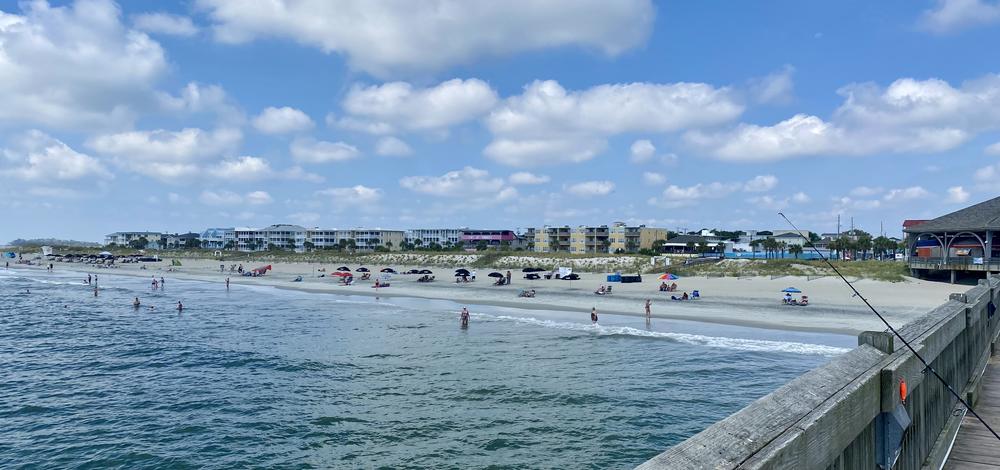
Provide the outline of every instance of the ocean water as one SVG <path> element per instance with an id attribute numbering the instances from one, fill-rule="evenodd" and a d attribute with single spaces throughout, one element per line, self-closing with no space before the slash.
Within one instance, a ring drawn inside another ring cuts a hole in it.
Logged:
<path id="1" fill-rule="evenodd" d="M 168 279 L 164 290 L 152 292 L 147 279 L 100 273 L 99 297 L 73 273 L 0 270 L 0 468 L 631 468 L 853 346 L 854 338 L 835 335 L 781 332 L 686 322 L 602 315 L 599 325 L 590 324 L 589 313 L 542 312 L 474 306 L 469 329 L 459 327 L 458 305 L 449 302 L 392 298 L 357 298 L 234 285 L 228 293 L 222 284 Z M 137 295 L 144 305 L 137 311 L 130 304 Z M 173 309 L 178 299 L 186 305 L 183 314 Z"/>

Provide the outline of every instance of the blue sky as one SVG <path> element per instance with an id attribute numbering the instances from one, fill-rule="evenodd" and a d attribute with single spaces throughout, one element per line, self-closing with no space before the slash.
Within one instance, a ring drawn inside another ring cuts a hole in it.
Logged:
<path id="1" fill-rule="evenodd" d="M 1000 51 L 1000 2 L 978 0 L 801 2 L 491 1 L 377 1 L 275 0 L 250 8 L 235 0 L 195 0 L 184 2 L 82 0 L 75 2 L 0 2 L 0 210 L 0 240 L 48 236 L 94 240 L 116 230 L 199 230 L 214 226 L 257 226 L 280 222 L 327 227 L 376 226 L 390 228 L 457 226 L 500 228 L 628 222 L 671 228 L 782 228 L 776 211 L 785 211 L 805 229 L 835 231 L 837 216 L 868 230 L 897 234 L 903 218 L 928 218 L 999 195 L 1000 187 Z"/>

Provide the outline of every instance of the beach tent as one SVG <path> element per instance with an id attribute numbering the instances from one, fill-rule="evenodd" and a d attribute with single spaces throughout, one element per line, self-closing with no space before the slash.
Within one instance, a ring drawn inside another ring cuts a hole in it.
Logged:
<path id="1" fill-rule="evenodd" d="M 100 256 L 112 256 L 112 253 L 111 253 L 107 251 L 103 251 L 98 254 Z"/>
<path id="2" fill-rule="evenodd" d="M 801 293 L 802 291 L 796 288 L 792 287 L 789 287 L 784 289 L 780 292 L 789 293 Z"/>
<path id="3" fill-rule="evenodd" d="M 12 252 L 7 252 L 3 255 L 7 257 L 8 258 L 12 258 L 10 259 L 16 258 L 16 253 Z"/>
<path id="4" fill-rule="evenodd" d="M 433 274 L 432 270 L 424 269 L 418 272 L 418 274 Z"/>
<path id="5" fill-rule="evenodd" d="M 572 268 L 568 267 L 559 267 L 558 269 L 558 273 L 560 277 L 560 278 L 565 277 L 571 274 L 572 274 Z"/>
<path id="6" fill-rule="evenodd" d="M 658 277 L 659 280 L 675 280 L 679 279 L 679 277 L 671 273 L 666 273 Z"/>
<path id="7" fill-rule="evenodd" d="M 533 273 L 546 271 L 546 270 L 542 268 L 532 267 L 526 267 L 528 268 L 523 268 L 521 271 L 524 273 Z"/>

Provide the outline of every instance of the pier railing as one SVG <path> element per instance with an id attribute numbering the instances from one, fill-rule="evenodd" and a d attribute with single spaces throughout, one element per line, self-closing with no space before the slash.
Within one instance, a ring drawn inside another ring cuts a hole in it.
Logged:
<path id="1" fill-rule="evenodd" d="M 885 332 L 865 332 L 859 335 L 859 347 L 805 374 L 696 435 L 642 464 L 639 469 L 780 469 L 901 469 L 940 468 L 964 414 L 962 407 L 898 339 Z M 988 359 L 996 347 L 999 320 L 994 307 L 1000 303 L 1000 277 L 993 276 L 963 294 L 955 294 L 945 303 L 898 330 L 922 356 L 974 406 L 978 397 L 979 382 Z M 903 402 L 900 393 L 900 383 L 904 381 L 908 392 Z"/>

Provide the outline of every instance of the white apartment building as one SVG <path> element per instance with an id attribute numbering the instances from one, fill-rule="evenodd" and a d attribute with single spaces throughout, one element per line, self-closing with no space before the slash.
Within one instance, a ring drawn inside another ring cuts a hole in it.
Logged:
<path id="1" fill-rule="evenodd" d="M 461 241 L 462 231 L 468 229 L 463 227 L 454 229 L 441 228 L 437 229 L 410 229 L 405 232 L 405 241 L 418 246 L 428 246 L 435 243 L 443 247 L 449 244 L 454 245 Z"/>
<path id="2" fill-rule="evenodd" d="M 266 251 L 271 244 L 279 248 L 301 252 L 305 251 L 307 242 L 311 244 L 313 249 L 328 249 L 340 246 L 342 239 L 345 245 L 353 240 L 353 250 L 360 252 L 372 251 L 379 246 L 392 250 L 399 250 L 404 240 L 404 232 L 400 230 L 368 229 L 363 228 L 347 229 L 334 229 L 306 228 L 298 225 L 278 224 L 260 229 L 244 228 L 235 228 L 236 249 L 240 251 Z"/>
<path id="3" fill-rule="evenodd" d="M 232 243 L 235 248 L 236 242 L 236 235 L 235 228 L 209 228 L 202 232 L 199 238 L 200 238 L 203 248 L 212 249 L 224 249 L 228 243 Z"/>
<path id="4" fill-rule="evenodd" d="M 132 241 L 144 238 L 147 240 L 146 248 L 151 249 L 160 249 L 162 240 L 165 234 L 158 232 L 117 232 L 106 235 L 105 240 L 105 245 L 109 245 L 113 243 L 117 246 L 121 246 L 126 247 L 130 246 Z"/>

